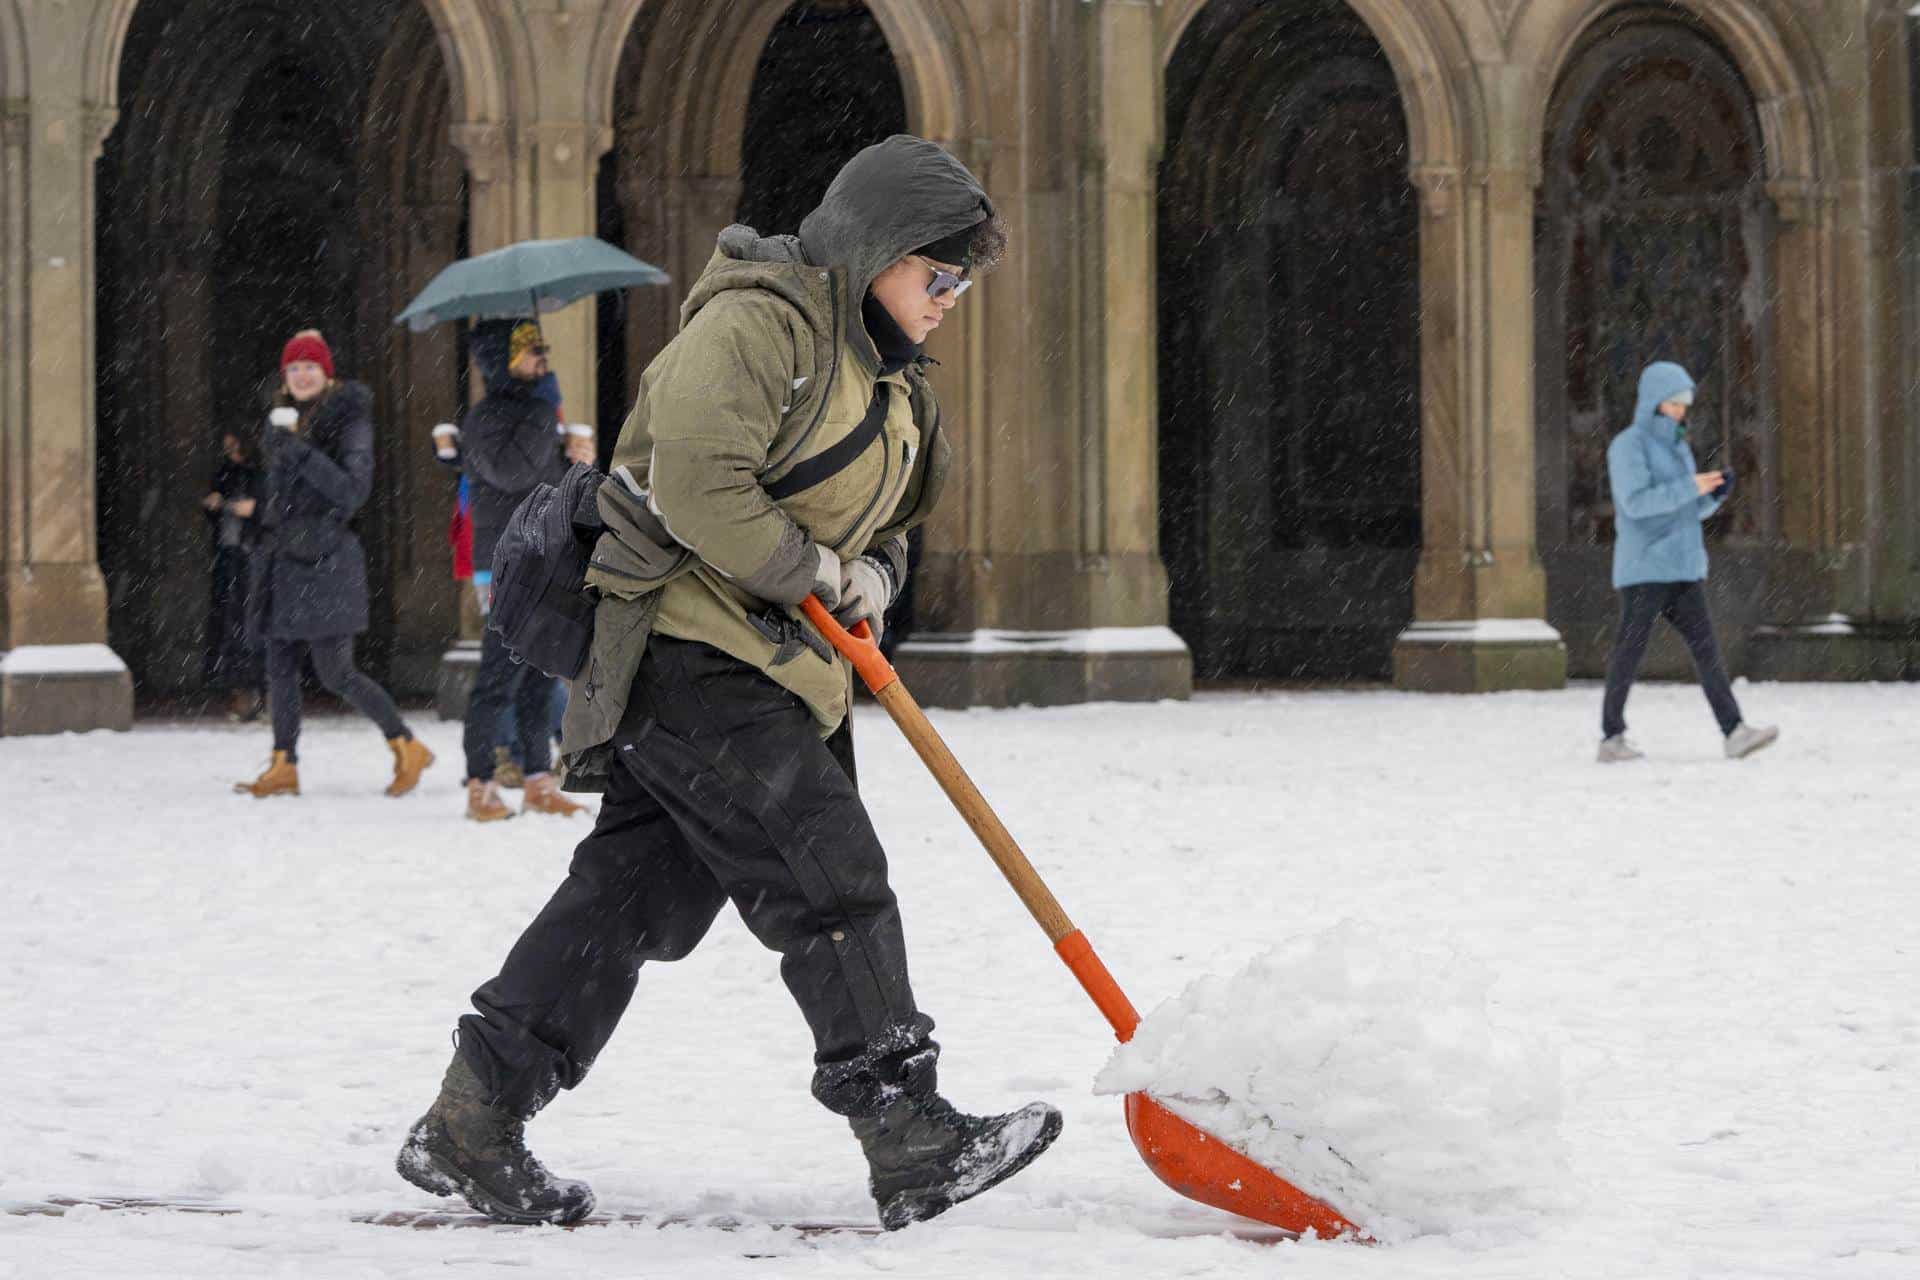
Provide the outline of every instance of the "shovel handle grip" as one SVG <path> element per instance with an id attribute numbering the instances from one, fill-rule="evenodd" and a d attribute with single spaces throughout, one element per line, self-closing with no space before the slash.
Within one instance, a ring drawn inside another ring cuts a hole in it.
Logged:
<path id="1" fill-rule="evenodd" d="M 809 595 L 801 604 L 802 612 L 841 655 L 848 659 L 869 689 L 877 696 L 883 688 L 898 682 L 898 676 L 872 637 L 871 629 L 863 619 L 851 632 L 841 625 L 816 597 Z"/>

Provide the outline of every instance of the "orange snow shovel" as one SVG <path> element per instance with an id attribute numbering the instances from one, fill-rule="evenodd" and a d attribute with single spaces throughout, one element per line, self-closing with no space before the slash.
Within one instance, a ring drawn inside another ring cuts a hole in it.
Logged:
<path id="1" fill-rule="evenodd" d="M 851 634 L 813 596 L 801 605 L 804 614 L 852 665 L 922 759 L 1051 942 L 1061 958 L 1124 1043 L 1130 1040 L 1140 1021 L 1139 1015 L 906 689 L 862 622 Z M 1345 1234 L 1365 1239 L 1364 1233 L 1338 1212 L 1200 1128 L 1185 1121 L 1140 1091 L 1125 1097 L 1128 1128 L 1137 1148 L 1153 1173 L 1179 1193 L 1212 1206 L 1299 1234 L 1312 1230 L 1325 1239 Z"/>

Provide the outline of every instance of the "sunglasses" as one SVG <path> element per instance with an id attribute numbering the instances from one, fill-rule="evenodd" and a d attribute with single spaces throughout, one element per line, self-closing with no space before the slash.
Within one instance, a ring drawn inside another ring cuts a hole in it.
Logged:
<path id="1" fill-rule="evenodd" d="M 916 255 L 916 259 L 932 273 L 932 278 L 925 291 L 930 298 L 939 299 L 951 295 L 956 299 L 967 291 L 974 282 L 961 276 L 937 267 L 925 258 Z"/>

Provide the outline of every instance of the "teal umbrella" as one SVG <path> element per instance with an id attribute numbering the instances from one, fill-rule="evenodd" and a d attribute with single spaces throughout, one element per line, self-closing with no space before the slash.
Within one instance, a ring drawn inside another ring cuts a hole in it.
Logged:
<path id="1" fill-rule="evenodd" d="M 442 270 L 396 318 L 418 332 L 454 318 L 512 318 L 557 310 L 581 298 L 604 291 L 669 282 L 668 274 L 595 237 L 525 241 L 457 262 Z"/>

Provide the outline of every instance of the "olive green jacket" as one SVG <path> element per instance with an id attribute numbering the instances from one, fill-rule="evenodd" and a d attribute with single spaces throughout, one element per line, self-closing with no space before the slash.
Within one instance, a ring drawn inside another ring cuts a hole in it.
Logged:
<path id="1" fill-rule="evenodd" d="M 706 643 L 764 672 L 807 704 L 823 736 L 837 728 L 850 705 L 852 672 L 802 618 L 797 607 L 811 589 L 819 542 L 841 556 L 884 555 L 904 581 L 906 531 L 925 518 L 939 497 L 951 458 L 936 401 L 918 364 L 886 375 L 859 315 L 872 276 L 914 248 L 971 226 L 992 211 L 965 168 L 933 144 L 897 136 L 855 157 L 796 236 L 762 238 L 745 226 L 729 227 L 682 307 L 682 331 L 649 367 L 620 436 L 599 505 L 610 529 L 596 545 L 587 582 L 601 594 L 590 658 L 575 685 L 561 729 L 569 789 L 592 789 L 603 775 L 632 682 L 652 632 Z M 836 450 L 866 419 L 878 393 L 887 396 L 879 435 L 856 453 Z"/>

